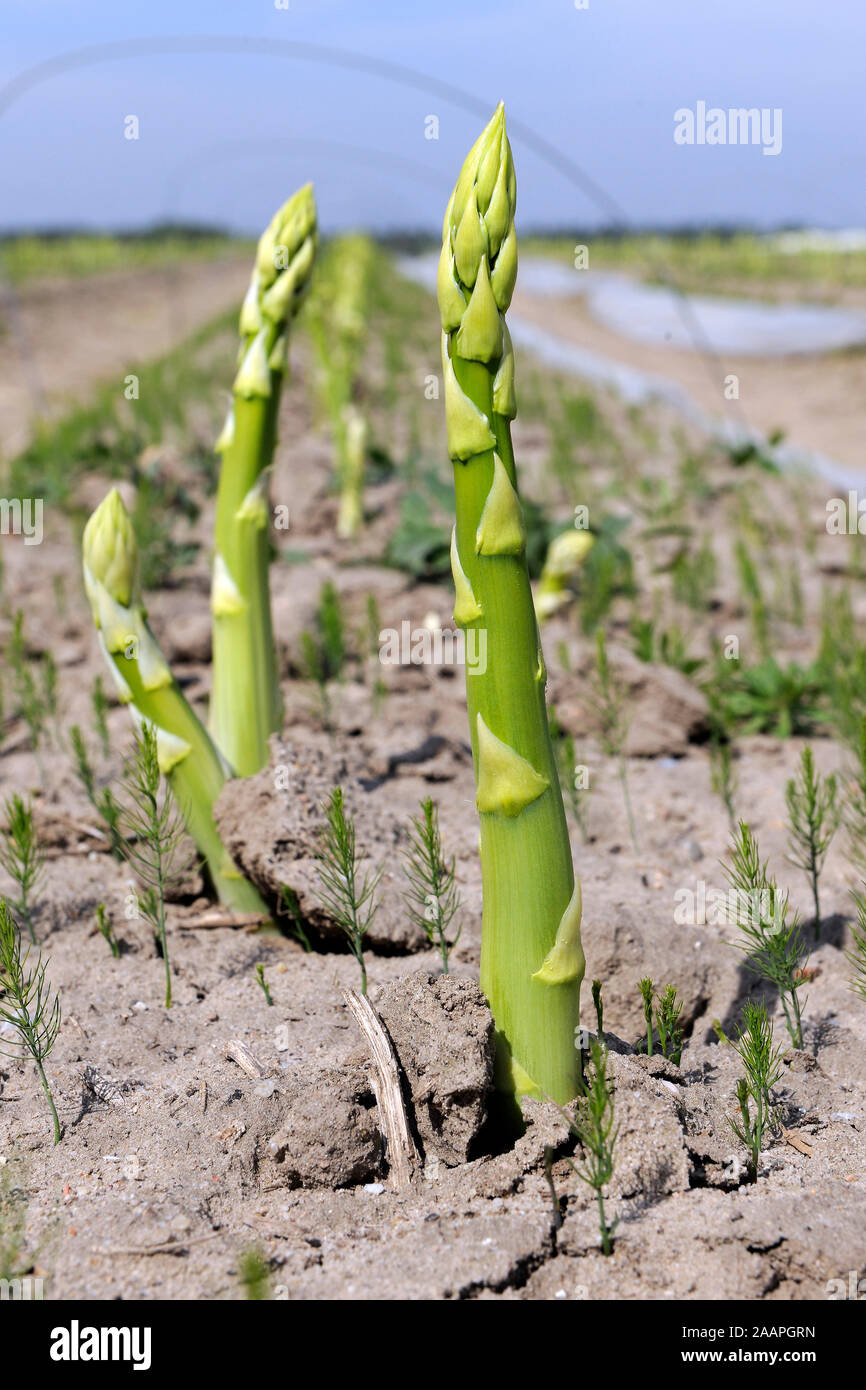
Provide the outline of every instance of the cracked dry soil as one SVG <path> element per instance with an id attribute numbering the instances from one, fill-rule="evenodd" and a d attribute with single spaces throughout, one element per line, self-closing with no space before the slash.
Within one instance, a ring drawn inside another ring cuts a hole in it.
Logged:
<path id="1" fill-rule="evenodd" d="M 745 972 L 724 926 L 676 924 L 674 894 L 703 880 L 720 889 L 728 827 L 710 788 L 702 696 L 679 674 L 615 654 L 632 689 L 629 773 L 641 845 L 632 851 L 616 777 L 589 743 L 595 776 L 588 843 L 573 838 L 583 885 L 588 976 L 602 979 L 620 1136 L 607 1210 L 618 1219 L 612 1256 L 601 1255 L 594 1199 L 566 1163 L 572 1141 L 556 1111 L 527 1101 L 525 1135 L 500 1153 L 489 1125 L 491 1020 L 477 986 L 481 907 L 473 783 L 461 675 L 450 668 L 383 668 L 384 704 L 358 664 L 333 696 L 333 731 L 325 732 L 295 656 L 324 579 L 336 582 L 351 625 L 361 625 L 367 593 L 376 594 L 385 626 L 449 613 L 449 586 L 417 583 L 375 561 L 396 496 L 389 482 L 371 489 L 371 525 L 353 565 L 343 565 L 332 537 L 334 500 L 328 491 L 329 455 L 305 415 L 302 372 L 293 375 L 273 493 L 294 498 L 305 562 L 274 567 L 274 605 L 288 715 L 267 771 L 224 790 L 217 813 L 228 846 L 267 895 L 285 881 L 295 888 L 316 949 L 226 926 L 209 926 L 196 883 L 170 905 L 169 934 L 176 1004 L 161 1007 L 162 964 L 142 923 L 125 919 L 129 873 L 110 858 L 72 773 L 64 736 L 40 766 L 12 728 L 0 761 L 4 791 L 31 792 L 48 858 L 36 929 L 64 1004 L 64 1024 L 48 1067 L 65 1132 L 56 1148 L 31 1067 L 0 1059 L 0 1239 L 16 1270 L 43 1276 L 47 1298 L 229 1299 L 242 1297 L 240 1258 L 255 1247 L 269 1264 L 273 1296 L 294 1299 L 823 1299 L 829 1280 L 865 1273 L 866 1227 L 864 1104 L 866 1011 L 846 986 L 848 866 L 834 842 L 822 882 L 827 918 L 812 957 L 803 1051 L 788 1051 L 777 1095 L 785 1123 L 764 1152 L 758 1183 L 747 1184 L 727 1118 L 735 1109 L 736 1059 L 711 1028 L 717 1017 L 728 1032 L 760 984 Z M 389 1029 L 402 1067 L 406 1105 L 424 1168 L 408 1191 L 392 1191 L 365 1051 L 340 991 L 357 983 L 356 963 L 341 950 L 316 902 L 314 852 L 321 800 L 336 778 L 343 783 L 362 847 L 383 870 L 382 906 L 369 941 L 370 992 Z M 101 664 L 77 575 L 78 551 L 65 518 L 51 515 L 39 567 L 19 543 L 5 549 L 8 608 L 24 607 L 35 647 L 52 650 L 59 668 L 63 725 L 89 722 L 89 687 Z M 427 793 L 438 800 L 445 848 L 456 855 L 463 928 L 449 980 L 437 975 L 438 958 L 406 920 L 399 858 L 410 816 Z M 151 595 L 151 622 L 191 699 L 203 709 L 208 687 L 207 541 L 210 505 L 200 519 L 201 554 L 181 585 Z M 773 864 L 784 864 L 784 781 L 795 769 L 801 742 L 756 736 L 740 740 L 740 796 Z M 645 974 L 679 989 L 687 1038 L 680 1067 L 636 1053 L 644 1022 L 636 982 Z M 544 631 L 552 691 L 566 721 L 580 733 L 591 643 L 560 617 Z M 94 928 L 96 903 L 106 902 L 123 943 L 115 961 Z M 110 712 L 114 776 L 129 735 L 125 710 Z M 258 1064 L 250 1076 L 225 1049 L 241 1042 Z M 819 767 L 835 766 L 832 744 L 814 739 Z M 263 963 L 274 1002 L 269 1008 L 253 972 Z M 806 910 L 806 884 L 791 870 L 792 897 Z M 544 1169 L 545 1148 L 552 1147 L 556 1210 Z M 97 501 L 107 485 L 91 475 L 81 493 Z M 54 599 L 56 574 L 69 594 L 62 614 Z"/>

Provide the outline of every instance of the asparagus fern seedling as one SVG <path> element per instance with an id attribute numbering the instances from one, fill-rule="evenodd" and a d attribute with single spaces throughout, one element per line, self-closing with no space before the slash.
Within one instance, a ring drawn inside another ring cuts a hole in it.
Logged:
<path id="1" fill-rule="evenodd" d="M 103 650 L 122 702 L 128 705 L 136 726 L 150 725 L 156 733 L 159 766 L 182 813 L 189 832 L 206 861 L 216 891 L 223 903 L 239 911 L 268 913 L 256 889 L 245 880 L 223 846 L 214 822 L 213 807 L 226 779 L 226 767 L 215 746 L 179 688 L 148 625 L 140 588 L 138 548 L 131 520 L 118 491 L 113 489 L 87 522 L 83 541 L 85 585 Z"/>
<path id="2" fill-rule="evenodd" d="M 806 982 L 805 967 L 808 956 L 797 914 L 790 916 L 789 894 L 782 892 L 768 872 L 767 864 L 761 862 L 757 840 L 746 823 L 741 820 L 732 845 L 732 863 L 725 871 L 737 895 L 737 917 L 742 937 L 735 944 L 744 954 L 747 968 L 774 985 L 778 992 L 792 1044 L 796 1049 L 803 1046 L 802 1007 L 798 994 Z"/>
<path id="3" fill-rule="evenodd" d="M 656 1016 L 661 1051 L 663 1056 L 679 1067 L 682 1056 L 683 1037 L 679 1020 L 682 1010 L 682 1002 L 677 999 L 676 987 L 669 984 L 661 995 L 657 997 L 658 1005 Z"/>
<path id="4" fill-rule="evenodd" d="M 120 860 L 125 860 L 125 847 L 120 825 L 121 808 L 109 787 L 99 788 L 84 737 L 79 726 L 72 725 L 69 732 L 77 774 L 89 802 L 104 824 L 113 855 Z"/>
<path id="5" fill-rule="evenodd" d="M 779 1079 L 782 1069 L 782 1049 L 773 1043 L 773 1028 L 763 1001 L 758 1004 L 749 1001 L 744 1007 L 744 1022 L 734 1046 L 742 1062 L 745 1074 L 737 1083 L 737 1096 L 740 1114 L 739 1120 L 729 1119 L 732 1131 L 748 1151 L 748 1173 L 752 1182 L 756 1181 L 764 1136 L 775 1121 L 775 1115 L 769 1092 Z"/>
<path id="6" fill-rule="evenodd" d="M 593 979 L 591 989 L 593 1003 L 596 1015 L 597 1027 L 597 1034 L 600 1041 L 603 1040 L 603 1026 L 604 1010 L 602 994 L 602 980 Z"/>
<path id="7" fill-rule="evenodd" d="M 819 878 L 826 854 L 839 823 L 839 812 L 837 806 L 837 784 L 834 774 L 823 777 L 816 771 L 812 749 L 807 745 L 802 752 L 798 775 L 787 782 L 786 799 L 789 821 L 789 855 L 791 862 L 808 874 L 814 902 L 814 939 L 819 940 L 821 921 L 819 891 Z"/>
<path id="8" fill-rule="evenodd" d="M 289 932 L 301 945 L 305 954 L 311 954 L 313 948 L 306 930 L 298 894 L 293 888 L 286 884 L 280 884 L 280 904 L 277 909 L 278 915 L 284 915 L 287 919 Z"/>
<path id="9" fill-rule="evenodd" d="M 213 633 L 213 688 L 211 726 L 215 741 L 237 776 L 256 774 L 268 761 L 268 736 L 279 729 L 281 716 L 268 580 L 269 543 L 267 482 L 274 451 L 281 386 L 287 367 L 287 334 L 308 287 L 316 252 L 316 212 L 312 186 L 306 184 L 278 211 L 259 241 L 254 271 L 240 315 L 241 361 L 233 386 L 233 404 L 216 448 L 222 456 L 217 502 L 212 593 Z"/>
<path id="10" fill-rule="evenodd" d="M 318 869 L 321 898 L 330 915 L 343 932 L 360 968 L 363 994 L 367 993 L 367 972 L 363 951 L 364 937 L 378 907 L 376 894 L 382 871 L 361 874 L 361 857 L 357 851 L 354 820 L 346 814 L 342 788 L 337 786 L 325 806 L 326 820 L 319 856 Z"/>
<path id="11" fill-rule="evenodd" d="M 411 919 L 422 928 L 431 943 L 440 953 L 444 975 L 449 973 L 449 956 L 460 935 L 460 928 L 449 940 L 448 929 L 460 906 L 459 894 L 455 884 L 455 860 L 445 858 L 442 848 L 437 807 L 429 796 L 421 804 L 421 816 L 413 820 L 405 862 L 405 870 L 409 883 L 408 906 Z"/>
<path id="12" fill-rule="evenodd" d="M 526 526 L 519 496 L 509 424 L 516 414 L 513 352 L 505 319 L 516 279 L 515 172 L 501 103 L 466 159 L 446 211 L 438 283 L 448 448 L 454 467 L 456 514 L 451 553 L 455 592 L 455 623 L 487 634 L 486 671 L 467 674 L 466 686 L 480 825 L 483 910 L 481 985 L 492 1007 L 497 1031 L 497 1086 L 506 1095 L 543 1093 L 564 1104 L 577 1094 L 580 1059 L 573 1042 L 579 1022 L 579 992 L 585 966 L 580 938 L 581 894 L 575 876 L 545 701 L 546 674 L 526 563 Z"/>
<path id="13" fill-rule="evenodd" d="M 271 995 L 270 988 L 265 978 L 264 963 L 258 962 L 255 967 L 255 974 L 256 980 L 264 995 L 266 1002 L 269 1007 L 273 1007 L 273 1000 Z"/>
<path id="14" fill-rule="evenodd" d="M 97 676 L 94 681 L 91 698 L 94 720 L 102 751 L 103 757 L 107 759 L 110 753 L 110 739 L 107 721 L 107 714 L 109 707 L 109 702 L 104 690 L 101 676 Z"/>
<path id="15" fill-rule="evenodd" d="M 654 1030 L 653 1019 L 653 999 L 654 983 L 650 977 L 644 977 L 639 982 L 639 989 L 643 1002 L 646 1031 L 645 1048 L 647 1057 L 653 1056 L 653 1034 Z"/>
<path id="16" fill-rule="evenodd" d="M 607 1223 L 603 1190 L 613 1175 L 618 1127 L 615 1121 L 614 1089 L 607 1071 L 609 1051 L 597 1038 L 590 1037 L 591 1081 L 581 1080 L 578 1100 L 573 1119 L 561 1111 L 584 1151 L 584 1160 L 582 1166 L 568 1159 L 570 1165 L 579 1178 L 595 1191 L 598 1209 L 602 1251 L 605 1256 L 612 1253 L 612 1236 L 617 1222 Z"/>
<path id="17" fill-rule="evenodd" d="M 856 903 L 858 914 L 857 924 L 851 924 L 851 934 L 852 942 L 851 949 L 846 951 L 846 958 L 851 968 L 850 988 L 866 1001 L 866 896 L 856 891 L 853 895 Z"/>
<path id="18" fill-rule="evenodd" d="M 120 958 L 120 944 L 114 930 L 112 919 L 104 903 L 99 903 L 96 910 L 97 926 L 98 931 L 108 945 L 114 958 Z"/>
<path id="19" fill-rule="evenodd" d="M 164 963 L 166 988 L 165 1005 L 168 1009 L 172 1002 L 171 974 L 166 931 L 166 893 L 181 881 L 190 863 L 182 856 L 183 820 L 168 794 L 160 796 L 161 771 L 158 736 L 151 726 L 144 724 L 133 757 L 127 767 L 124 782 L 129 804 L 124 813 L 127 858 L 146 889 L 139 897 L 139 908 L 154 930 Z"/>
<path id="20" fill-rule="evenodd" d="M 61 1128 L 54 1099 L 45 1073 L 44 1064 L 50 1053 L 60 1028 L 62 1011 L 56 992 L 52 1000 L 51 990 L 46 978 L 47 963 L 38 954 L 35 966 L 29 967 L 30 946 L 22 954 L 20 936 L 6 900 L 0 899 L 0 1021 L 8 1027 L 0 1047 L 9 1056 L 29 1055 L 35 1064 L 52 1116 L 55 1145 L 61 1140 Z"/>
<path id="21" fill-rule="evenodd" d="M 44 865 L 44 856 L 41 850 L 33 816 L 32 805 L 25 803 L 19 795 L 15 794 L 5 804 L 6 827 L 0 839 L 0 863 L 17 887 L 18 896 L 14 906 L 17 913 L 27 926 L 31 941 L 35 943 L 33 914 L 34 904 L 33 899 L 41 881 Z"/>

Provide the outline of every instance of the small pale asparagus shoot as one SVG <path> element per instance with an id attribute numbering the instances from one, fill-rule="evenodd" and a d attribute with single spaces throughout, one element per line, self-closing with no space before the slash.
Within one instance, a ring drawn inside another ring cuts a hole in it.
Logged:
<path id="1" fill-rule="evenodd" d="M 127 766 L 123 782 L 128 804 L 123 811 L 127 858 L 146 890 L 139 897 L 139 907 L 155 932 L 165 969 L 165 1008 L 171 1007 L 172 999 L 171 973 L 166 930 L 166 894 L 182 880 L 189 867 L 190 858 L 183 855 L 184 823 L 169 794 L 160 795 L 161 775 L 159 757 L 158 737 L 151 726 L 144 724 L 133 757 Z"/>
<path id="2" fill-rule="evenodd" d="M 24 801 L 17 793 L 5 805 L 6 826 L 0 837 L 0 863 L 17 887 L 18 895 L 14 903 L 15 912 L 27 926 L 31 941 L 35 943 L 33 912 L 34 900 L 42 878 L 44 861 L 34 821 L 32 806 Z"/>
<path id="3" fill-rule="evenodd" d="M 581 1057 L 573 1042 L 579 1025 L 579 995 L 585 964 L 580 936 L 581 894 L 575 874 L 545 701 L 546 674 L 526 561 L 526 524 L 519 496 L 510 424 L 516 413 L 513 352 L 505 320 L 517 274 L 516 178 L 501 104 L 466 158 L 445 215 L 438 279 L 445 409 L 449 452 L 454 468 L 456 518 L 451 551 L 457 625 L 486 635 L 486 669 L 466 673 L 466 688 L 479 817 L 483 902 L 481 981 L 496 1023 L 497 1085 L 513 1126 L 520 1124 L 514 1097 L 528 1093 L 566 1104 L 578 1093 Z"/>
<path id="4" fill-rule="evenodd" d="M 118 491 L 114 488 L 86 524 L 83 546 L 85 585 L 103 650 L 122 702 L 129 706 L 135 726 L 150 725 L 156 733 L 160 770 L 165 776 L 191 836 L 206 861 L 210 876 L 221 902 L 240 912 L 260 912 L 265 919 L 268 913 L 258 892 L 241 874 L 223 846 L 214 821 L 213 809 L 228 772 L 211 738 L 182 694 L 148 625 L 140 588 L 138 548 L 131 520 Z"/>
<path id="5" fill-rule="evenodd" d="M 277 213 L 260 239 L 253 274 L 240 316 L 240 365 L 233 385 L 233 404 L 216 448 L 222 457 L 217 502 L 212 593 L 213 633 L 213 688 L 211 726 L 215 741 L 237 776 L 249 776 L 267 764 L 269 735 L 280 728 L 282 712 L 278 685 L 269 591 L 268 478 L 274 452 L 281 387 L 287 367 L 287 343 L 290 326 L 309 286 L 317 242 L 315 202 L 311 185 L 304 186 Z"/>
<path id="6" fill-rule="evenodd" d="M 814 940 L 819 940 L 821 920 L 819 892 L 819 879 L 827 851 L 839 824 L 839 809 L 837 803 L 837 782 L 833 774 L 823 777 L 816 771 L 812 749 L 807 745 L 803 750 L 797 776 L 788 780 L 786 788 L 786 801 L 789 823 L 789 857 L 792 863 L 804 871 L 809 879 L 814 903 Z"/>
<path id="7" fill-rule="evenodd" d="M 737 1083 L 737 1097 L 739 1108 L 739 1119 L 729 1119 L 732 1130 L 748 1152 L 748 1171 L 751 1182 L 756 1182 L 764 1136 L 775 1122 L 775 1114 L 770 1095 L 771 1089 L 778 1081 L 782 1071 L 782 1049 L 774 1045 L 772 1024 L 763 1001 L 758 1004 L 749 1001 L 745 1006 L 743 1025 L 739 1030 L 734 1046 L 742 1062 L 745 1074 Z"/>
<path id="8" fill-rule="evenodd" d="M 22 953 L 20 936 L 6 900 L 0 899 L 0 1022 L 6 1025 L 0 1048 L 8 1056 L 29 1055 L 36 1066 L 53 1120 L 54 1145 L 61 1140 L 61 1128 L 54 1099 L 45 1073 L 44 1064 L 55 1042 L 61 1023 L 61 1009 L 58 995 L 52 993 L 46 978 L 47 963 L 38 954 L 35 966 L 29 966 L 30 946 Z"/>
<path id="9" fill-rule="evenodd" d="M 769 876 L 766 862 L 761 862 L 757 840 L 746 823 L 741 820 L 732 844 L 730 866 L 726 867 L 726 874 L 736 892 L 737 916 L 742 938 L 734 943 L 744 954 L 747 968 L 777 988 L 792 1046 L 801 1049 L 803 1040 L 802 1009 L 799 994 L 806 982 L 805 969 L 808 956 L 797 914 L 790 915 L 789 896 L 781 892 L 774 879 Z"/>
<path id="10" fill-rule="evenodd" d="M 614 1088 L 607 1073 L 608 1051 L 597 1038 L 590 1037 L 591 1079 L 582 1081 L 573 1119 L 561 1111 L 584 1152 L 584 1162 L 579 1165 L 569 1158 L 570 1166 L 580 1179 L 595 1191 L 597 1201 L 602 1251 L 606 1256 L 612 1253 L 612 1238 L 617 1222 L 608 1223 L 605 1212 L 604 1189 L 614 1173 L 616 1141 L 619 1132 L 615 1120 Z"/>
<path id="11" fill-rule="evenodd" d="M 409 884 L 407 903 L 411 920 L 423 930 L 431 943 L 440 953 L 444 975 L 449 974 L 449 956 L 460 935 L 460 928 L 449 940 L 448 929 L 460 906 L 460 898 L 455 882 L 455 858 L 446 859 L 443 853 L 437 807 L 429 796 L 421 804 L 421 816 L 413 821 L 404 865 Z"/>
<path id="12" fill-rule="evenodd" d="M 357 851 L 354 820 L 346 814 L 342 788 L 337 786 L 324 807 L 326 818 L 318 860 L 318 870 L 321 900 L 334 922 L 343 932 L 360 968 L 363 994 L 367 993 L 367 973 L 363 950 L 364 937 L 378 907 L 377 891 L 382 871 L 361 873 L 362 858 Z"/>
<path id="13" fill-rule="evenodd" d="M 120 958 L 120 945 L 114 930 L 112 919 L 104 903 L 99 903 L 96 910 L 97 924 L 98 930 L 110 948 L 113 957 Z"/>

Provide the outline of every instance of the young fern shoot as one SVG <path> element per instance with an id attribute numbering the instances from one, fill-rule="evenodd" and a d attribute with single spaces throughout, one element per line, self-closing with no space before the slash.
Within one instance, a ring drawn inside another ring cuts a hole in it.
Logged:
<path id="1" fill-rule="evenodd" d="M 58 994 L 53 997 L 46 976 L 47 963 L 38 954 L 35 966 L 29 967 L 30 946 L 22 953 L 20 936 L 7 902 L 0 898 L 0 1020 L 6 1027 L 0 1047 L 8 1056 L 29 1055 L 36 1066 L 42 1087 L 49 1105 L 53 1122 L 54 1144 L 60 1142 L 61 1130 L 55 1102 L 43 1067 L 56 1039 L 61 1023 L 61 1010 Z"/>
<path id="2" fill-rule="evenodd" d="M 852 942 L 851 949 L 846 951 L 846 959 L 852 971 L 849 983 L 852 991 L 858 994 L 866 1002 L 866 896 L 857 892 L 853 893 L 858 913 L 858 924 L 851 924 L 851 934 Z"/>
<path id="3" fill-rule="evenodd" d="M 856 763 L 853 780 L 842 802 L 842 813 L 848 841 L 848 856 L 856 867 L 862 871 L 866 869 L 866 715 L 860 724 L 854 748 Z"/>
<path id="4" fill-rule="evenodd" d="M 638 987 L 643 1001 L 646 1035 L 644 1046 L 648 1057 L 653 1055 L 654 1032 L 653 1015 L 653 1001 L 654 983 L 650 977 L 644 977 L 639 982 Z"/>
<path id="5" fill-rule="evenodd" d="M 775 880 L 769 876 L 766 863 L 761 862 L 757 840 L 746 823 L 741 820 L 732 844 L 732 861 L 725 871 L 737 895 L 737 916 L 742 938 L 734 944 L 744 953 L 747 968 L 773 985 L 778 991 L 792 1045 L 801 1049 L 803 1040 L 802 1009 L 799 994 L 805 983 L 804 971 L 808 955 L 797 914 L 790 917 L 789 895 L 780 891 Z"/>
<path id="6" fill-rule="evenodd" d="M 597 1201 L 602 1251 L 605 1256 L 612 1253 L 612 1238 L 617 1222 L 608 1223 L 604 1203 L 604 1189 L 614 1172 L 616 1142 L 618 1133 L 615 1117 L 614 1089 L 607 1072 L 609 1050 L 596 1038 L 590 1037 L 591 1080 L 582 1079 L 574 1117 L 570 1118 L 566 1112 L 560 1111 L 584 1151 L 584 1160 L 581 1166 L 568 1158 L 569 1164 L 580 1179 L 595 1191 Z"/>
<path id="7" fill-rule="evenodd" d="M 379 905 L 376 895 L 382 871 L 361 874 L 361 857 L 357 852 L 354 820 L 346 814 L 342 788 L 337 786 L 325 806 L 326 819 L 318 862 L 321 899 L 328 912 L 345 935 L 351 952 L 355 957 L 360 968 L 363 994 L 367 993 L 367 974 L 362 942 Z"/>
<path id="8" fill-rule="evenodd" d="M 15 912 L 26 925 L 32 942 L 36 941 L 33 918 L 34 898 L 42 877 L 44 858 L 40 847 L 31 805 L 25 803 L 17 793 L 5 805 L 6 827 L 0 839 L 0 863 L 17 887 L 18 896 L 14 903 Z"/>
<path id="9" fill-rule="evenodd" d="M 810 881 L 814 906 L 814 940 L 819 940 L 821 921 L 819 891 L 819 879 L 827 851 L 839 824 L 839 808 L 837 804 L 837 783 L 834 774 L 823 777 L 816 771 L 812 749 L 808 745 L 803 749 L 797 777 L 789 779 L 786 788 L 786 801 L 789 823 L 789 860 L 806 873 Z"/>
<path id="10" fill-rule="evenodd" d="M 139 895 L 139 908 L 155 932 L 165 969 L 165 1008 L 171 1007 L 172 999 L 171 973 L 166 932 L 166 893 L 181 881 L 190 864 L 190 856 L 181 854 L 185 831 L 184 822 L 168 791 L 160 798 L 161 775 L 157 734 L 149 724 L 143 724 L 134 755 L 125 772 L 124 785 L 129 804 L 124 811 L 127 859 L 144 886 L 144 892 Z"/>
<path id="11" fill-rule="evenodd" d="M 411 920 L 422 928 L 431 943 L 439 952 L 442 960 L 443 974 L 449 974 L 449 956 L 460 935 L 460 927 L 450 940 L 447 931 L 460 906 L 460 898 L 455 882 L 455 859 L 446 860 L 442 848 L 437 807 L 429 796 L 421 804 L 421 816 L 413 821 L 405 861 L 405 870 L 409 883 L 407 899 Z"/>
<path id="12" fill-rule="evenodd" d="M 599 1041 L 603 1041 L 603 1028 L 604 1010 L 602 994 L 602 981 L 597 979 L 593 979 L 591 987 L 591 991 L 594 1008 L 596 1016 L 597 1028 L 597 1034 Z"/>
<path id="13" fill-rule="evenodd" d="M 772 1023 L 768 1016 L 765 1004 L 749 1002 L 744 1007 L 744 1022 L 734 1046 L 742 1062 L 746 1076 L 737 1082 L 737 1097 L 740 1111 L 739 1120 L 729 1119 L 732 1131 L 748 1151 L 748 1173 L 752 1182 L 756 1182 L 764 1136 L 775 1122 L 775 1114 L 770 1095 L 782 1072 L 782 1048 L 774 1045 Z"/>
<path id="14" fill-rule="evenodd" d="M 738 787 L 738 778 L 734 762 L 734 751 L 731 742 L 724 738 L 715 736 L 711 739 L 709 748 L 711 787 L 713 791 L 721 800 L 726 810 L 730 829 L 732 833 L 736 830 L 737 821 L 735 803 Z"/>
<path id="15" fill-rule="evenodd" d="M 682 1010 L 682 1002 L 677 999 L 677 991 L 675 985 L 669 984 L 661 995 L 657 995 L 657 1004 L 656 1021 L 662 1055 L 679 1067 L 682 1058 L 683 1036 L 679 1020 Z"/>
<path id="16" fill-rule="evenodd" d="M 99 739 L 103 757 L 107 759 L 110 754 L 110 739 L 107 721 L 107 714 L 109 707 L 109 702 L 104 690 L 101 676 L 97 676 L 94 681 L 91 698 L 95 726 Z"/>
<path id="17" fill-rule="evenodd" d="M 114 930 L 112 919 L 104 903 L 99 903 L 96 910 L 97 928 L 100 934 L 107 943 L 114 958 L 119 958 L 121 954 L 120 945 Z"/>
<path id="18" fill-rule="evenodd" d="M 124 840 L 120 827 L 121 808 L 108 787 L 100 789 L 97 785 L 96 777 L 80 726 L 72 725 L 69 732 L 77 774 L 89 802 L 105 826 L 112 853 L 121 862 L 126 858 Z"/>
<path id="19" fill-rule="evenodd" d="M 266 1002 L 269 1007 L 273 1007 L 274 1003 L 269 986 L 265 977 L 265 968 L 263 962 L 258 962 L 255 966 L 255 974 L 256 980 L 264 995 Z"/>
<path id="20" fill-rule="evenodd" d="M 578 763 L 575 739 L 562 729 L 553 706 L 549 706 L 548 715 L 552 740 L 562 789 L 577 824 L 583 842 L 587 843 L 589 838 L 588 825 L 588 805 L 590 793 L 589 779 L 586 768 Z"/>

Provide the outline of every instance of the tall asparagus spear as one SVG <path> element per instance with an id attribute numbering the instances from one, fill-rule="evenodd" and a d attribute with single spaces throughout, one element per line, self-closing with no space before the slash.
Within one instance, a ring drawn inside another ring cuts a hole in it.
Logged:
<path id="1" fill-rule="evenodd" d="M 577 1094 L 579 1061 L 575 1037 L 579 1016 L 579 993 L 585 965 L 580 937 L 581 893 L 575 877 L 545 704 L 546 674 L 525 560 L 525 525 L 518 493 L 509 423 L 516 413 L 513 352 L 504 317 L 516 282 L 515 175 L 501 103 L 466 159 L 446 212 L 438 281 L 448 442 L 455 473 L 456 525 L 451 542 L 457 624 L 487 632 L 487 658 L 484 673 L 467 671 L 467 695 L 480 821 L 483 910 L 481 981 L 497 1023 L 499 1089 L 514 1094 L 545 1094 L 564 1104 Z"/>
<path id="2" fill-rule="evenodd" d="M 167 779 L 188 830 L 205 859 L 217 893 L 222 901 L 238 911 L 265 911 L 257 890 L 241 875 L 220 840 L 213 817 L 213 805 L 225 781 L 226 769 L 214 744 L 180 690 L 147 623 L 140 589 L 138 548 L 133 525 L 119 493 L 115 487 L 92 514 L 85 529 L 83 541 L 84 581 L 100 642 L 123 703 L 128 703 L 134 722 L 151 724 L 156 731 L 160 770 Z"/>
<path id="3" fill-rule="evenodd" d="M 282 379 L 287 366 L 287 333 L 309 284 L 316 248 L 316 208 L 311 184 L 303 187 L 279 210 L 260 239 L 251 282 L 240 313 L 240 364 L 233 388 L 233 405 L 216 447 L 222 457 L 217 503 L 212 593 L 213 633 L 213 688 L 210 725 L 216 742 L 237 776 L 253 775 L 268 762 L 267 737 L 280 727 L 281 710 L 275 660 L 268 577 L 268 471 L 272 463 Z"/>

